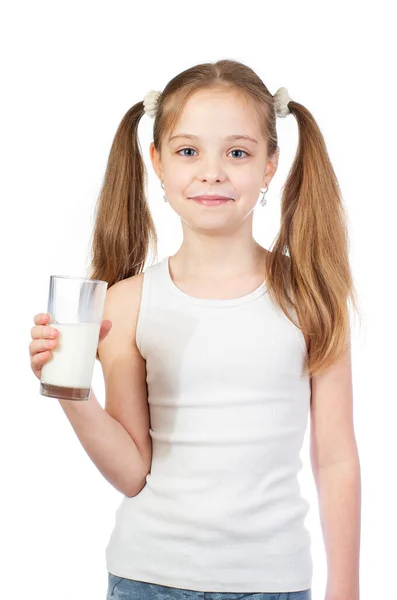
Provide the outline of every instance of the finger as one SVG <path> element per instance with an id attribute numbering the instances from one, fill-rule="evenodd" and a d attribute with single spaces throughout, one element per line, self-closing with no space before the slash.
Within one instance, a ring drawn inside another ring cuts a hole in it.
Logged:
<path id="1" fill-rule="evenodd" d="M 37 313 L 39 314 L 35 315 L 33 320 L 35 324 L 35 326 L 31 328 L 31 337 L 34 338 L 45 337 L 43 329 L 40 326 L 48 323 L 50 319 L 50 314 L 48 313 Z"/>
<path id="2" fill-rule="evenodd" d="M 109 331 L 112 326 L 112 322 L 109 320 L 103 320 L 100 327 L 100 333 L 107 332 Z"/>
<path id="3" fill-rule="evenodd" d="M 31 361 L 31 366 L 33 370 L 39 370 L 47 360 L 49 360 L 51 356 L 51 352 L 47 351 L 45 351 L 32 356 Z"/>
<path id="4" fill-rule="evenodd" d="M 104 320 L 101 325 L 100 329 L 99 340 L 100 341 L 105 337 L 106 337 L 110 330 L 112 326 L 112 322 L 109 320 Z"/>
<path id="5" fill-rule="evenodd" d="M 31 342 L 29 346 L 29 350 L 32 357 L 33 356 L 41 352 L 53 350 L 57 345 L 57 339 L 47 339 L 39 338 L 41 339 L 36 339 Z"/>
<path id="6" fill-rule="evenodd" d="M 36 315 L 35 316 L 33 320 L 34 320 L 35 325 L 38 325 L 47 323 L 49 320 L 51 315 L 48 313 L 40 313 Z"/>
<path id="7" fill-rule="evenodd" d="M 31 335 L 32 339 L 45 338 L 56 338 L 58 335 L 58 331 L 55 326 L 49 325 L 35 325 L 31 330 Z"/>

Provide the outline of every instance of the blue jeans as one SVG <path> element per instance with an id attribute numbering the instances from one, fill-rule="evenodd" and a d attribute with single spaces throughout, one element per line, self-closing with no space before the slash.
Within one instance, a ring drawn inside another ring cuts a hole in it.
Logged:
<path id="1" fill-rule="evenodd" d="M 116 576 L 108 572 L 108 587 L 106 600 L 244 600 L 249 600 L 246 596 L 251 596 L 253 600 L 311 600 L 311 589 L 293 592 L 275 593 L 255 593 L 249 594 L 245 593 L 211 592 L 200 592 L 133 580 L 128 579 Z"/>

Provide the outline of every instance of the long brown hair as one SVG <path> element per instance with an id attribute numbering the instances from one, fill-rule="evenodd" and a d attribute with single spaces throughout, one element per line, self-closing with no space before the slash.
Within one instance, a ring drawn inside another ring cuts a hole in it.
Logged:
<path id="1" fill-rule="evenodd" d="M 307 366 L 310 375 L 323 370 L 341 356 L 346 347 L 350 330 L 348 303 L 349 298 L 358 314 L 357 299 L 348 257 L 349 247 L 347 221 L 336 176 L 329 158 L 323 136 L 312 114 L 300 103 L 291 100 L 287 106 L 297 120 L 299 133 L 298 149 L 282 191 L 281 204 L 281 226 L 266 265 L 268 292 L 290 320 L 311 340 Z M 144 113 L 143 100 L 131 107 L 124 116 L 115 134 L 98 200 L 92 239 L 92 257 L 89 278 L 107 280 L 109 287 L 121 280 L 143 272 L 150 247 L 157 261 L 158 239 L 154 222 L 148 207 L 146 194 L 147 174 L 137 133 L 140 120 Z M 214 63 L 199 64 L 180 73 L 169 82 L 162 92 L 158 102 L 153 131 L 154 146 L 160 154 L 162 137 L 173 128 L 188 98 L 195 92 L 204 88 L 238 91 L 251 101 L 261 118 L 269 159 L 277 150 L 278 144 L 273 96 L 253 70 L 239 61 L 221 60 Z M 297 312 L 298 323 L 289 312 L 290 307 Z"/>

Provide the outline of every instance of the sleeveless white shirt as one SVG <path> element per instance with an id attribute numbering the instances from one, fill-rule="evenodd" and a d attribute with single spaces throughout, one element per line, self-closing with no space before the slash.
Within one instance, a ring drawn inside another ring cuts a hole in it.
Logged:
<path id="1" fill-rule="evenodd" d="M 189 590 L 215 592 L 291 592 L 309 589 L 312 583 L 311 535 L 304 524 L 310 505 L 301 494 L 297 474 L 303 466 L 300 455 L 309 415 L 311 387 L 309 377 L 304 368 L 307 353 L 303 334 L 270 299 L 265 282 L 249 294 L 233 299 L 200 299 L 186 294 L 172 281 L 167 257 L 144 271 L 141 305 L 136 334 L 137 345 L 146 362 L 150 426 L 153 450 L 151 470 L 142 491 L 135 497 L 124 496 L 116 513 L 115 524 L 106 551 L 106 569 L 116 576 Z"/>

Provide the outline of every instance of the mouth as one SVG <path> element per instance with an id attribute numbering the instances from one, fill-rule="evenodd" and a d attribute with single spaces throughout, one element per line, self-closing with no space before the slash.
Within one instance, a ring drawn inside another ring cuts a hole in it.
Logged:
<path id="1" fill-rule="evenodd" d="M 200 196 L 197 196 L 190 198 L 197 202 L 204 205 L 213 206 L 223 204 L 228 202 L 229 201 L 233 201 L 233 198 L 217 195 L 204 195 Z"/>

